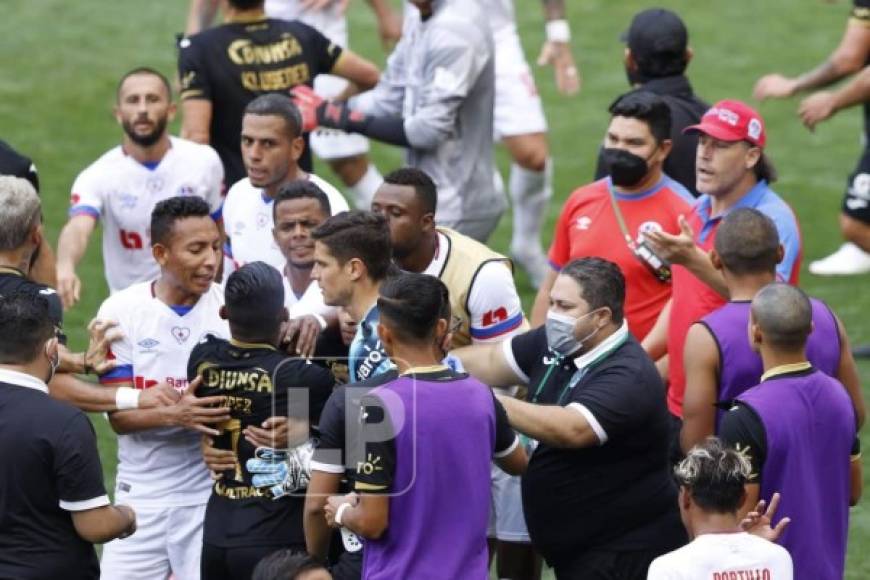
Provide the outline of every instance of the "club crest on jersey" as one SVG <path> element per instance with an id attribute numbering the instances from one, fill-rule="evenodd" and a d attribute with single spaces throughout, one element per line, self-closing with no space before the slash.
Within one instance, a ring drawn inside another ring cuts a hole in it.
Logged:
<path id="1" fill-rule="evenodd" d="M 138 201 L 138 197 L 132 194 L 128 193 L 119 193 L 118 196 L 121 208 L 127 210 L 131 210 L 135 208 Z"/>
<path id="2" fill-rule="evenodd" d="M 164 182 L 163 178 L 159 177 L 151 177 L 146 182 L 146 190 L 151 194 L 156 194 L 162 191 L 164 187 Z"/>
<path id="3" fill-rule="evenodd" d="M 172 336 L 176 339 L 179 344 L 182 344 L 187 341 L 190 336 L 190 329 L 186 327 L 179 327 L 175 326 L 177 327 L 172 327 L 171 332 Z"/>
<path id="4" fill-rule="evenodd" d="M 256 223 L 258 228 L 263 228 L 267 226 L 268 222 L 268 215 L 264 213 L 259 213 L 256 217 Z"/>
<path id="5" fill-rule="evenodd" d="M 582 216 L 577 218 L 575 222 L 576 227 L 581 230 L 588 230 L 591 224 L 592 220 L 587 216 Z"/>
<path id="6" fill-rule="evenodd" d="M 640 243 L 644 241 L 644 234 L 647 234 L 657 232 L 662 232 L 663 230 L 662 226 L 658 222 L 652 221 L 646 221 L 641 224 L 638 228 L 637 239 L 637 243 Z"/>

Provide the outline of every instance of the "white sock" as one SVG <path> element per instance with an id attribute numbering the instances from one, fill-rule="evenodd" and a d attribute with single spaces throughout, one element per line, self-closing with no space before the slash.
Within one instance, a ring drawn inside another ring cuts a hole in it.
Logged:
<path id="1" fill-rule="evenodd" d="M 357 183 L 348 188 L 353 198 L 356 208 L 364 210 L 369 210 L 376 190 L 380 187 L 384 180 L 382 175 L 373 163 L 369 162 L 367 171 Z"/>
<path id="2" fill-rule="evenodd" d="M 531 243 L 540 248 L 541 240 L 541 230 L 549 201 L 552 196 L 552 185 L 553 165 L 551 159 L 547 159 L 544 171 L 531 171 L 513 163 L 511 167 L 509 182 L 509 189 L 513 205 L 513 229 L 511 247 L 513 251 L 522 248 L 528 248 Z"/>

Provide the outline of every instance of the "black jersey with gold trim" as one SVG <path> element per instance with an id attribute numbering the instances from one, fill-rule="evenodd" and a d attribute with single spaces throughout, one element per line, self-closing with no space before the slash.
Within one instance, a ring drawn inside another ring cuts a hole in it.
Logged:
<path id="1" fill-rule="evenodd" d="M 188 380 L 202 375 L 203 382 L 197 390 L 197 396 L 223 396 L 232 418 L 218 427 L 223 431 L 214 441 L 216 447 L 233 451 L 237 458 L 237 468 L 222 473 L 220 479 L 215 482 L 206 513 L 203 538 L 205 543 L 221 547 L 238 547 L 269 544 L 304 544 L 302 521 L 303 497 L 285 497 L 274 501 L 268 492 L 252 487 L 252 476 L 245 467 L 247 460 L 254 457 L 255 447 L 244 438 L 243 430 L 250 425 L 259 426 L 269 417 L 282 416 L 316 425 L 321 411 L 335 384 L 332 374 L 321 366 L 291 357 L 267 344 L 253 344 L 225 340 L 209 335 L 192 351 L 188 364 Z M 275 447 L 287 447 L 285 441 Z"/>
<path id="2" fill-rule="evenodd" d="M 245 177 L 240 148 L 241 125 L 244 109 L 248 103 L 259 95 L 276 92 L 287 94 L 293 86 L 304 85 L 313 86 L 314 77 L 331 71 L 343 51 L 314 28 L 297 21 L 259 19 L 251 22 L 232 22 L 209 29 L 180 41 L 178 69 L 181 86 L 181 99 L 205 99 L 212 103 L 212 111 L 210 131 L 212 145 L 219 154 L 224 166 L 228 186 Z M 303 170 L 311 171 L 310 153 L 307 146 L 299 163 Z"/>

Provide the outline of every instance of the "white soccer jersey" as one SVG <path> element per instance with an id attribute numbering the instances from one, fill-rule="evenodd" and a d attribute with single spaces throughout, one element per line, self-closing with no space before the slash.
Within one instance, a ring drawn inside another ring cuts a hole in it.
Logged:
<path id="1" fill-rule="evenodd" d="M 283 278 L 285 297 L 285 306 L 288 310 L 290 318 L 293 318 L 309 314 L 316 314 L 319 316 L 325 316 L 334 312 L 336 307 L 328 306 L 324 303 L 321 289 L 316 281 L 312 280 L 301 296 L 297 296 L 293 291 L 289 281 L 285 275 Z"/>
<path id="2" fill-rule="evenodd" d="M 237 267 L 253 261 L 264 261 L 282 272 L 286 261 L 273 238 L 273 200 L 264 194 L 262 189 L 252 186 L 248 178 L 244 178 L 231 187 L 226 197 L 223 209 L 223 216 L 226 233 L 230 240 L 229 253 Z M 322 179 L 310 173 L 308 179 L 320 188 L 328 197 L 333 215 L 349 209 L 347 202 L 338 190 Z"/>
<path id="3" fill-rule="evenodd" d="M 220 318 L 218 312 L 223 303 L 223 293 L 216 283 L 188 312 L 181 314 L 155 296 L 152 281 L 134 285 L 109 297 L 99 309 L 98 318 L 118 321 L 123 338 L 112 344 L 111 350 L 119 366 L 99 380 L 104 384 L 131 383 L 140 390 L 165 381 L 181 390 L 187 388 L 187 368 L 189 355 L 196 344 L 208 333 L 229 339 L 228 323 Z M 176 427 L 165 427 L 118 436 L 118 471 L 116 481 L 116 501 L 127 500 L 140 505 L 173 507 L 205 504 L 210 494 L 212 482 L 199 447 L 200 435 L 194 431 Z"/>
<path id="4" fill-rule="evenodd" d="M 705 534 L 699 536 L 686 546 L 657 558 L 652 563 L 648 572 L 648 580 L 730 580 L 739 578 L 773 580 L 793 580 L 793 566 L 791 558 L 786 549 L 774 543 L 744 532 L 739 533 Z"/>
<path id="5" fill-rule="evenodd" d="M 486 14 L 496 41 L 497 41 L 500 32 L 510 29 L 516 30 L 516 20 L 513 0 L 479 0 L 481 3 Z"/>
<path id="6" fill-rule="evenodd" d="M 102 247 L 105 272 L 110 291 L 114 293 L 135 283 L 156 278 L 160 270 L 152 256 L 150 238 L 150 221 L 152 210 L 158 202 L 174 196 L 185 195 L 199 196 L 206 200 L 216 220 L 220 215 L 224 173 L 219 157 L 211 147 L 172 137 L 170 148 L 157 166 L 151 170 L 125 154 L 121 146 L 116 147 L 106 153 L 79 174 L 72 187 L 70 216 L 87 215 L 103 221 Z"/>
<path id="7" fill-rule="evenodd" d="M 488 262 L 481 267 L 468 293 L 467 304 L 470 326 L 469 330 L 473 343 L 500 342 L 527 329 L 523 324 L 524 317 L 521 303 L 510 269 L 502 262 Z M 437 277 L 443 272 L 450 245 L 449 239 L 438 231 L 438 250 L 432 261 L 423 273 Z"/>
<path id="8" fill-rule="evenodd" d="M 300 0 L 266 0 L 264 8 L 267 16 L 271 18 L 286 20 L 299 20 L 318 30 L 331 41 L 343 47 L 347 47 L 347 22 L 344 12 L 339 9 L 339 2 L 334 1 L 322 9 L 306 9 L 301 6 Z"/>

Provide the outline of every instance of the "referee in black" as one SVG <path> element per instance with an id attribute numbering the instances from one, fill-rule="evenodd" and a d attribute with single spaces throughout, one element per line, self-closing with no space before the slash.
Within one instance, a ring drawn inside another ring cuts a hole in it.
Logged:
<path id="1" fill-rule="evenodd" d="M 493 386 L 528 384 L 528 402 L 499 396 L 512 426 L 524 435 L 534 451 L 522 483 L 523 508 L 532 543 L 554 569 L 558 579 L 596 579 L 644 580 L 651 560 L 687 542 L 677 507 L 677 489 L 670 475 L 668 459 L 669 422 L 664 385 L 651 360 L 630 333 L 623 315 L 625 280 L 617 265 L 599 258 L 583 258 L 570 263 L 561 270 L 550 293 L 550 305 L 545 325 L 500 343 L 465 347 L 450 352 L 461 359 L 466 370 L 484 383 Z"/>
<path id="2" fill-rule="evenodd" d="M 329 73 L 346 79 L 360 90 L 366 90 L 378 83 L 379 71 L 372 63 L 333 43 L 315 29 L 298 21 L 287 21 L 266 18 L 264 7 L 265 0 L 223 0 L 224 24 L 180 40 L 178 66 L 183 114 L 182 137 L 213 146 L 223 162 L 227 188 L 246 176 L 240 149 L 240 139 L 243 114 L 247 104 L 259 95 L 276 92 L 286 94 L 293 86 L 306 85 L 313 88 L 313 79 L 319 74 Z M 298 163 L 305 172 L 312 172 L 310 151 L 307 147 Z"/>
<path id="3" fill-rule="evenodd" d="M 3 460 L 0 464 L 0 577 L 20 579 L 95 579 L 99 577 L 99 565 L 92 545 L 132 534 L 135 529 L 135 514 L 129 506 L 111 506 L 103 482 L 103 475 L 93 428 L 85 414 L 69 405 L 49 398 L 47 385 L 58 366 L 58 342 L 46 299 L 38 294 L 21 292 L 0 296 L 0 454 Z"/>

